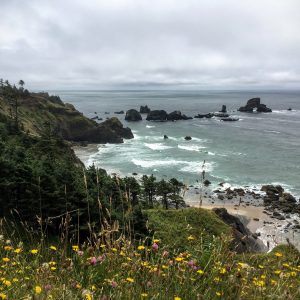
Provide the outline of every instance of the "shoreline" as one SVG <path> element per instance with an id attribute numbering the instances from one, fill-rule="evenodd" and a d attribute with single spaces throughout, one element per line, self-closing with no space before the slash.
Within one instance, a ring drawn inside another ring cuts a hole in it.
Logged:
<path id="1" fill-rule="evenodd" d="M 287 240 L 300 250 L 300 232 L 293 230 L 289 224 L 295 219 L 297 223 L 300 217 L 294 216 L 287 220 L 278 220 L 271 216 L 263 205 L 247 205 L 243 203 L 239 205 L 233 201 L 227 203 L 218 201 L 216 203 L 212 203 L 211 199 L 207 197 L 204 197 L 201 206 L 197 203 L 193 199 L 189 198 L 184 199 L 187 204 L 193 207 L 199 207 L 210 210 L 214 208 L 223 208 L 227 209 L 228 213 L 236 217 L 249 229 L 252 234 L 256 234 L 258 238 L 262 241 L 267 248 L 269 253 L 275 246 L 282 244 L 288 244 Z"/>

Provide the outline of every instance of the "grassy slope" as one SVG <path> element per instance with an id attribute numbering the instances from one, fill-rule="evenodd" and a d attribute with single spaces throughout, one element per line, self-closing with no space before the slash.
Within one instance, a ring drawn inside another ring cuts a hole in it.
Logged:
<path id="1" fill-rule="evenodd" d="M 221 237 L 222 235 L 231 236 L 231 228 L 218 218 L 214 212 L 205 209 L 193 208 L 188 209 L 174 210 L 147 210 L 147 214 L 149 219 L 149 229 L 155 232 L 155 236 L 161 239 L 164 243 L 176 248 L 179 248 L 186 243 L 186 236 L 191 235 L 197 239 L 199 237 L 203 235 L 207 238 L 212 236 Z"/>

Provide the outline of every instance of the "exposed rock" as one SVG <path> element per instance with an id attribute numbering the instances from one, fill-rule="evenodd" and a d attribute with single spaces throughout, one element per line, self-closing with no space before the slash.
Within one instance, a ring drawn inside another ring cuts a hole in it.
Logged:
<path id="1" fill-rule="evenodd" d="M 268 108 L 265 104 L 261 104 L 257 106 L 257 112 L 263 112 L 267 113 L 268 112 L 272 112 L 272 109 Z"/>
<path id="2" fill-rule="evenodd" d="M 121 122 L 115 117 L 103 122 L 92 128 L 88 128 L 83 131 L 80 127 L 78 128 L 73 128 L 72 136 L 67 138 L 74 141 L 87 141 L 91 143 L 123 143 L 123 138 L 130 139 L 134 137 L 130 129 L 131 128 L 124 128 Z"/>
<path id="3" fill-rule="evenodd" d="M 238 109 L 241 112 L 253 112 L 253 111 L 256 107 L 257 111 L 258 112 L 272 112 L 272 110 L 265 105 L 260 103 L 260 98 L 253 98 L 248 100 L 246 106 L 243 106 Z"/>
<path id="4" fill-rule="evenodd" d="M 252 234 L 244 225 L 239 218 L 229 214 L 225 208 L 214 208 L 213 210 L 224 222 L 232 227 L 234 239 L 231 244 L 231 250 L 232 250 L 238 253 L 259 252 L 263 252 L 266 248 L 261 241 L 257 238 L 253 238 Z"/>
<path id="5" fill-rule="evenodd" d="M 192 140 L 192 137 L 191 136 L 187 136 L 186 135 L 185 140 Z"/>
<path id="6" fill-rule="evenodd" d="M 164 135 L 164 139 L 168 139 L 168 136 L 166 135 Z"/>
<path id="7" fill-rule="evenodd" d="M 224 118 L 228 118 L 229 116 L 229 114 L 225 113 L 213 113 L 214 118 L 215 117 Z"/>
<path id="8" fill-rule="evenodd" d="M 235 121 L 239 121 L 239 118 L 233 118 L 227 117 L 229 118 L 223 118 L 220 120 L 225 121 L 234 122 Z"/>
<path id="9" fill-rule="evenodd" d="M 125 116 L 125 120 L 128 121 L 133 122 L 137 121 L 141 121 L 142 119 L 141 115 L 138 111 L 134 109 L 131 109 L 127 111 Z"/>
<path id="10" fill-rule="evenodd" d="M 292 111 L 292 108 L 289 108 L 286 110 L 291 111 Z"/>
<path id="11" fill-rule="evenodd" d="M 222 113 L 226 113 L 227 112 L 226 105 L 222 105 L 222 108 L 220 112 Z"/>
<path id="12" fill-rule="evenodd" d="M 203 182 L 205 186 L 208 186 L 212 183 L 207 179 L 205 180 L 203 181 L 205 182 Z"/>
<path id="13" fill-rule="evenodd" d="M 151 121 L 160 121 L 160 122 L 168 120 L 167 119 L 167 112 L 164 110 L 152 110 L 154 111 L 150 111 L 147 116 L 146 120 Z"/>
<path id="14" fill-rule="evenodd" d="M 149 107 L 146 105 L 144 106 L 140 106 L 140 113 L 143 114 L 147 114 L 151 111 Z"/>
<path id="15" fill-rule="evenodd" d="M 185 120 L 192 119 L 192 117 L 188 117 L 180 112 L 181 111 L 175 111 L 171 112 L 171 113 L 167 115 L 167 120 L 173 121 L 178 120 Z"/>
<path id="16" fill-rule="evenodd" d="M 207 113 L 209 114 L 199 114 L 193 117 L 196 118 L 211 118 L 215 115 L 211 113 Z"/>
<path id="17" fill-rule="evenodd" d="M 124 111 L 122 109 L 121 111 L 113 112 L 116 114 L 124 114 Z"/>

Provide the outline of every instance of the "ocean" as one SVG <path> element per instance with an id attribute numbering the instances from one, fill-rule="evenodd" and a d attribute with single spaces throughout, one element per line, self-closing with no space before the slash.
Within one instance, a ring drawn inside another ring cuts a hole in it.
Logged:
<path id="1" fill-rule="evenodd" d="M 134 134 L 134 140 L 125 140 L 124 144 L 117 144 L 95 145 L 81 149 L 75 152 L 86 165 L 94 164 L 99 167 L 106 169 L 109 173 L 116 173 L 122 176 L 127 176 L 133 173 L 144 174 L 153 174 L 158 178 L 168 179 L 176 177 L 188 185 L 198 185 L 202 170 L 205 169 L 205 178 L 211 181 L 213 188 L 221 182 L 225 182 L 234 187 L 249 187 L 258 188 L 263 184 L 281 184 L 286 190 L 299 197 L 300 195 L 300 92 L 294 91 L 52 91 L 52 93 L 60 96 L 63 101 L 71 103 L 88 117 L 100 116 L 104 120 L 108 117 L 116 116 L 127 126 L 131 128 Z M 176 110 L 193 117 L 199 113 L 215 112 L 220 110 L 223 104 L 227 106 L 227 110 L 230 115 L 241 119 L 236 122 L 222 122 L 218 118 L 206 119 L 196 119 L 173 122 L 150 122 L 145 120 L 147 115 L 143 115 L 143 121 L 137 122 L 126 122 L 123 115 L 114 114 L 115 111 L 134 109 L 139 110 L 140 105 L 147 105 L 152 109 L 163 109 L 169 112 Z M 273 113 L 241 113 L 236 110 L 246 104 L 247 100 L 254 97 L 260 97 L 262 102 L 272 109 Z M 191 136 L 193 140 L 185 141 L 184 136 Z M 163 135 L 170 137 L 164 141 Z"/>

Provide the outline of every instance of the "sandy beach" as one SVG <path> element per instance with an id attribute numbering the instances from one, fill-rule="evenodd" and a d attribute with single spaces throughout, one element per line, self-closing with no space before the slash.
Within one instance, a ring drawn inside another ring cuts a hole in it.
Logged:
<path id="1" fill-rule="evenodd" d="M 269 252 L 277 245 L 282 244 L 286 244 L 288 240 L 300 250 L 300 232 L 292 228 L 292 225 L 297 224 L 299 220 L 299 217 L 295 215 L 290 215 L 284 220 L 279 220 L 275 218 L 269 213 L 265 209 L 262 203 L 261 199 L 251 199 L 248 194 L 244 197 L 241 197 L 241 202 L 239 206 L 239 199 L 235 199 L 223 201 L 218 199 L 217 197 L 203 197 L 201 207 L 207 209 L 212 209 L 218 207 L 226 208 L 229 213 L 239 218 L 243 223 L 252 233 L 256 233 L 266 246 L 269 246 Z M 200 202 L 199 201 L 200 195 L 190 192 L 185 195 L 185 200 L 188 205 L 196 207 L 199 207 Z"/>

